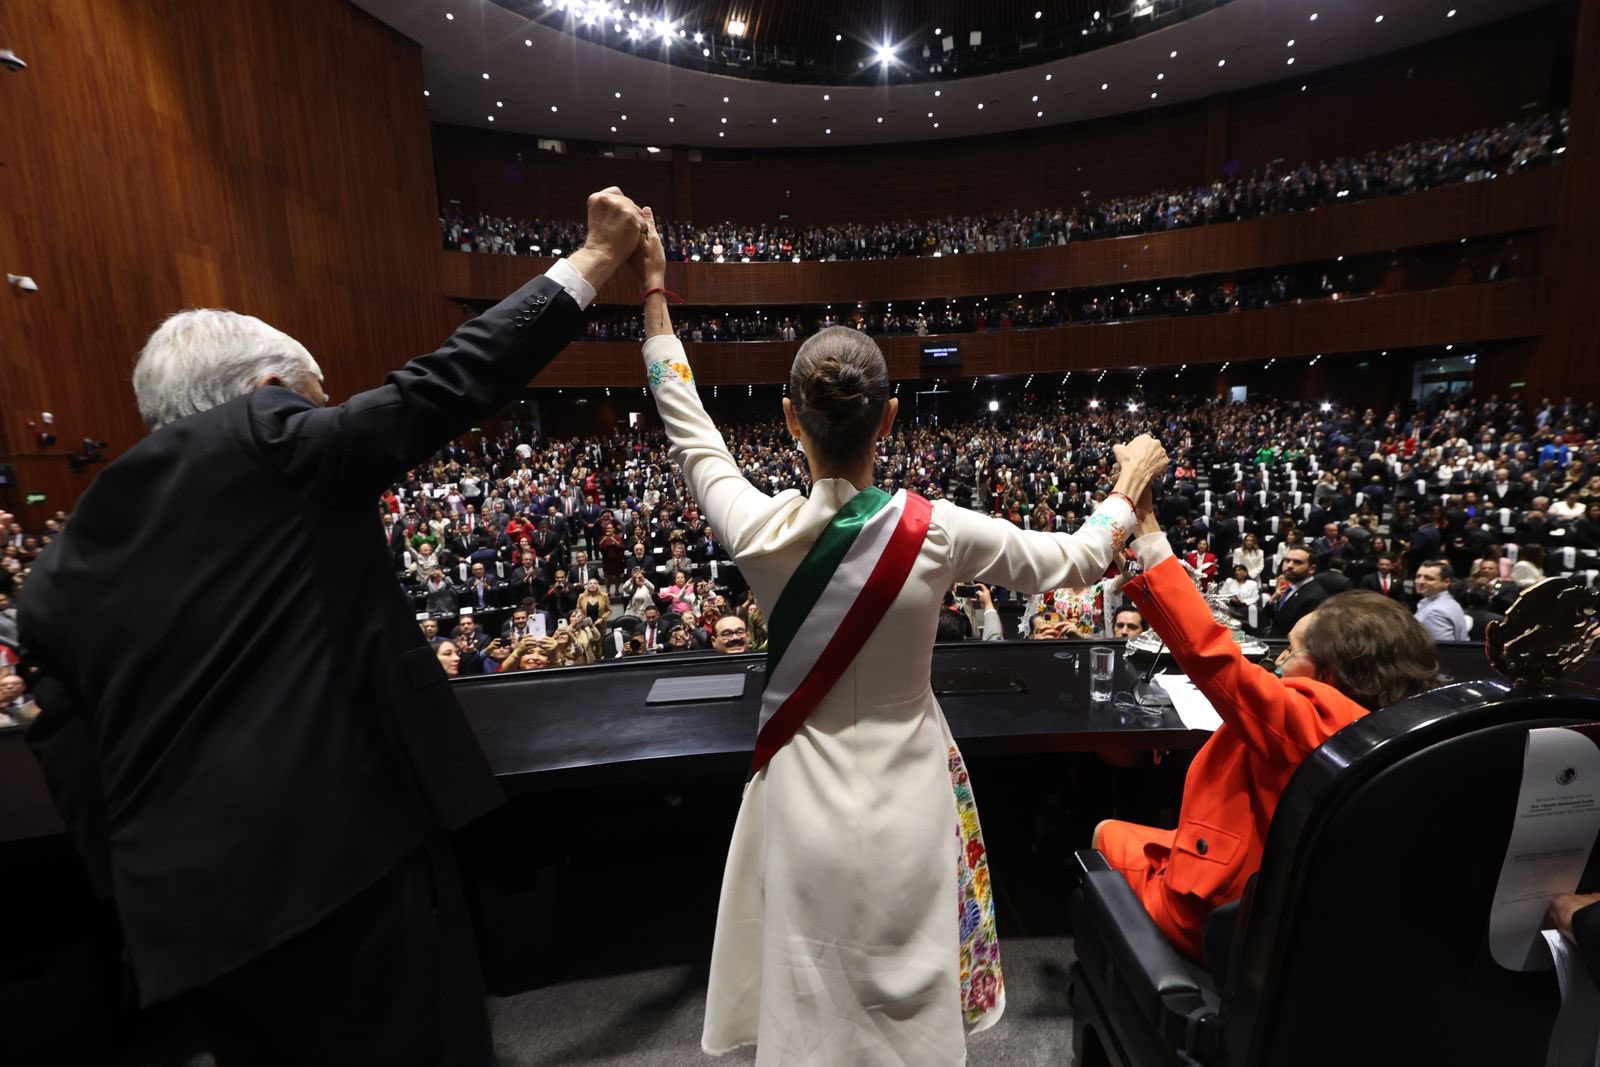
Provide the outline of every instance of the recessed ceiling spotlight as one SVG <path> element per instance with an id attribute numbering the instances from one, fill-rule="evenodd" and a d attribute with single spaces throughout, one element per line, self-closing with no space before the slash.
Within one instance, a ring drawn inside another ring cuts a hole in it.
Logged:
<path id="1" fill-rule="evenodd" d="M 1048 82 L 1053 79 L 1053 73 L 1047 73 L 1044 80 Z"/>
<path id="2" fill-rule="evenodd" d="M 934 32 L 936 36 L 942 36 L 942 28 L 936 28 Z"/>
<path id="3" fill-rule="evenodd" d="M 617 132 L 617 127 L 614 125 L 610 127 L 610 132 L 615 133 Z"/>
<path id="4" fill-rule="evenodd" d="M 983 110 L 985 105 L 980 101 L 977 105 L 977 110 Z"/>
<path id="5" fill-rule="evenodd" d="M 623 113 L 620 117 L 621 121 L 627 121 L 627 115 Z"/>
<path id="6" fill-rule="evenodd" d="M 1042 11 L 1036 11 L 1034 17 L 1037 20 L 1042 19 Z"/>
<path id="7" fill-rule="evenodd" d="M 482 80 L 489 80 L 490 76 L 488 72 L 482 72 Z"/>
<path id="8" fill-rule="evenodd" d="M 1295 46 L 1295 39 L 1290 38 L 1287 42 L 1285 46 L 1291 48 Z"/>
<path id="9" fill-rule="evenodd" d="M 730 100 L 728 96 L 724 96 L 723 98 L 723 102 L 726 103 L 730 102 Z"/>
<path id="10" fill-rule="evenodd" d="M 704 39 L 704 36 L 702 32 L 696 31 L 694 34 L 692 39 L 694 43 L 699 44 L 703 43 Z"/>
<path id="11" fill-rule="evenodd" d="M 1315 22 L 1318 18 L 1318 14 L 1314 12 L 1309 16 L 1308 21 Z"/>
<path id="12" fill-rule="evenodd" d="M 628 38 L 635 41 L 639 39 L 639 32 L 633 28 L 628 31 Z"/>
<path id="13" fill-rule="evenodd" d="M 884 121 L 882 116 L 878 116 L 876 120 L 878 124 L 880 124 Z"/>
<path id="14" fill-rule="evenodd" d="M 487 121 L 491 122 L 495 122 L 495 116 L 491 114 L 487 116 Z"/>
<path id="15" fill-rule="evenodd" d="M 894 55 L 892 47 L 888 45 L 880 45 L 876 50 L 875 54 L 877 61 L 881 64 L 888 64 L 894 61 Z"/>
<path id="16" fill-rule="evenodd" d="M 445 16 L 448 21 L 453 21 L 454 17 L 453 13 L 449 13 L 447 12 Z"/>
<path id="17" fill-rule="evenodd" d="M 1451 8 L 1447 13 L 1446 17 L 1451 18 L 1455 17 L 1457 13 L 1457 9 Z"/>
<path id="18" fill-rule="evenodd" d="M 931 120 L 934 116 L 934 113 L 931 111 L 927 113 L 927 117 Z"/>
<path id="19" fill-rule="evenodd" d="M 726 30 L 730 36 L 741 37 L 745 34 L 747 28 L 746 24 L 743 20 L 736 18 L 730 18 L 726 25 Z"/>
<path id="20" fill-rule="evenodd" d="M 498 108 L 504 108 L 503 101 L 496 100 L 495 105 Z"/>
<path id="21" fill-rule="evenodd" d="M 828 128 L 824 130 L 826 135 L 831 135 L 831 128 Z"/>
<path id="22" fill-rule="evenodd" d="M 1384 17 L 1381 13 L 1375 17 L 1374 22 L 1377 23 L 1381 23 L 1384 21 Z"/>
<path id="23" fill-rule="evenodd" d="M 524 43 L 526 47 L 532 47 L 533 43 L 531 39 L 525 39 Z"/>
<path id="24" fill-rule="evenodd" d="M 937 122 L 933 122 L 933 128 L 938 129 L 941 123 Z"/>
<path id="25" fill-rule="evenodd" d="M 1031 101 L 1037 103 L 1039 99 L 1038 95 L 1032 95 Z"/>
<path id="26" fill-rule="evenodd" d="M 718 134 L 719 138 L 724 138 L 725 136 L 725 132 L 720 130 Z"/>
<path id="27" fill-rule="evenodd" d="M 1178 55 L 1178 51 L 1174 50 L 1169 53 L 1169 58 L 1176 59 Z"/>
<path id="28" fill-rule="evenodd" d="M 1101 90 L 1104 91 L 1109 89 L 1109 83 L 1102 83 Z"/>
<path id="29" fill-rule="evenodd" d="M 835 38 L 836 42 L 842 42 L 842 34 L 836 34 Z"/>
<path id="30" fill-rule="evenodd" d="M 721 117 L 720 120 L 721 124 L 725 125 L 728 121 L 726 117 Z"/>
<path id="31" fill-rule="evenodd" d="M 938 90 L 936 89 L 933 95 L 937 98 L 942 95 L 942 90 Z"/>
<path id="32" fill-rule="evenodd" d="M 1044 114 L 1042 110 L 1037 112 L 1037 117 L 1043 118 Z"/>
<path id="33" fill-rule="evenodd" d="M 702 53 L 703 57 L 709 57 L 711 53 L 710 52 L 709 48 L 703 48 Z"/>
<path id="34" fill-rule="evenodd" d="M 1303 92 L 1307 91 L 1308 86 L 1304 84 L 1301 87 L 1301 91 Z"/>
<path id="35" fill-rule="evenodd" d="M 430 91 L 425 89 L 423 94 L 425 97 L 429 97 L 431 95 Z"/>
<path id="36" fill-rule="evenodd" d="M 558 111 L 558 105 L 551 105 L 550 109 L 553 114 Z"/>
<path id="37" fill-rule="evenodd" d="M 1217 62 L 1217 66 L 1220 68 L 1225 66 L 1227 60 L 1223 59 L 1219 59 Z"/>
<path id="38" fill-rule="evenodd" d="M 619 90 L 614 93 L 614 98 L 619 99 L 623 96 Z"/>
<path id="39" fill-rule="evenodd" d="M 771 121 L 773 125 L 774 124 L 778 124 L 778 119 L 777 117 L 773 117 Z"/>
<path id="40" fill-rule="evenodd" d="M 1164 80 L 1164 73 L 1158 72 L 1157 76 L 1157 80 L 1160 81 Z"/>
<path id="41" fill-rule="evenodd" d="M 669 124 L 675 123 L 675 117 L 669 116 L 668 120 Z"/>
<path id="42" fill-rule="evenodd" d="M 1151 100 L 1157 99 L 1158 93 L 1153 91 L 1150 95 Z"/>
<path id="43" fill-rule="evenodd" d="M 824 102 L 830 101 L 832 95 L 825 93 L 822 98 Z"/>
<path id="44" fill-rule="evenodd" d="M 1295 61 L 1295 57 L 1289 57 L 1287 60 L 1286 65 L 1293 65 Z"/>

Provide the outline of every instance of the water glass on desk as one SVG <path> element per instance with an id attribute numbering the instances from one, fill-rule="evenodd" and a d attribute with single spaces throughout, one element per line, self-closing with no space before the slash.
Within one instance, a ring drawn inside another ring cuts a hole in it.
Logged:
<path id="1" fill-rule="evenodd" d="M 1098 646 L 1091 649 L 1089 654 L 1090 664 L 1091 701 L 1096 704 L 1110 701 L 1112 697 L 1115 662 L 1115 648 Z"/>

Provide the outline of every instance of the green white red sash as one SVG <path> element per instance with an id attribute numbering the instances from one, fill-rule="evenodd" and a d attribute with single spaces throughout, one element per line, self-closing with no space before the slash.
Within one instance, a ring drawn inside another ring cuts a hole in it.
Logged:
<path id="1" fill-rule="evenodd" d="M 892 497 L 880 489 L 867 487 L 841 507 L 788 582 L 770 616 L 766 679 L 752 777 L 788 742 L 848 668 L 902 589 L 925 539 L 932 508 L 926 499 L 902 490 Z"/>

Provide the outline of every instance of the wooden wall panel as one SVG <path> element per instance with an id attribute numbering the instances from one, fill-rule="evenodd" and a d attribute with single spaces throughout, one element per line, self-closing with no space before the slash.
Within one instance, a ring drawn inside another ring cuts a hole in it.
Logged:
<path id="1" fill-rule="evenodd" d="M 374 384 L 406 358 L 436 344 L 450 324 L 437 288 L 434 191 L 418 48 L 349 3 L 320 0 L 217 4 L 202 0 L 7 0 L 4 11 L 6 43 L 31 63 L 26 73 L 3 75 L 4 138 L 0 145 L 0 258 L 4 270 L 34 276 L 41 291 L 25 299 L 0 291 L 0 452 L 33 452 L 25 421 L 45 409 L 57 414 L 58 456 L 23 462 L 28 488 L 49 492 L 49 509 L 69 506 L 88 478 L 70 476 L 61 454 L 87 433 L 109 441 L 113 455 L 143 435 L 129 382 L 133 358 L 160 319 L 187 306 L 214 305 L 255 314 L 301 339 L 320 360 L 335 398 Z"/>
<path id="2" fill-rule="evenodd" d="M 1320 301 L 1256 311 L 1045 329 L 956 334 L 962 349 L 961 377 L 1206 364 L 1314 356 L 1320 354 L 1536 337 L 1547 329 L 1547 279 L 1531 278 L 1334 302 Z M 586 342 L 573 344 L 531 384 L 539 388 L 600 386 L 639 387 L 645 383 L 639 344 L 624 342 Z M 726 342 L 689 345 L 697 380 L 707 384 L 783 383 L 799 343 L 794 342 Z M 894 379 L 919 378 L 921 337 L 878 337 Z"/>
<path id="3" fill-rule="evenodd" d="M 696 306 L 739 306 L 854 303 L 859 300 L 906 300 L 1034 292 L 1240 270 L 1442 243 L 1462 238 L 1534 230 L 1552 223 L 1562 167 L 1541 169 L 1510 178 L 1237 223 L 1013 252 L 931 258 L 828 263 L 724 264 L 668 264 L 668 285 Z M 546 259 L 441 251 L 438 262 L 440 291 L 454 299 L 497 300 L 549 266 Z M 631 304 L 637 301 L 638 282 L 626 271 L 600 293 L 602 303 Z"/>

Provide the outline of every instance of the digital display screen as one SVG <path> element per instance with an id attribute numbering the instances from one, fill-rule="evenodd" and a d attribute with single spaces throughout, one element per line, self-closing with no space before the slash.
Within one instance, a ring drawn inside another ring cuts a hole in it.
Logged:
<path id="1" fill-rule="evenodd" d="M 959 342 L 954 341 L 943 341 L 939 342 L 923 342 L 921 350 L 921 367 L 925 369 L 938 369 L 959 366 L 961 361 Z"/>

